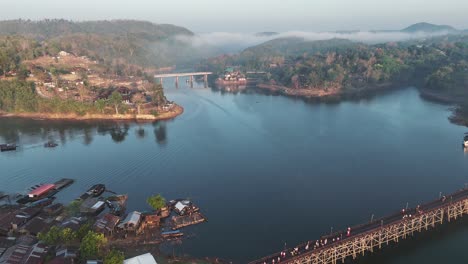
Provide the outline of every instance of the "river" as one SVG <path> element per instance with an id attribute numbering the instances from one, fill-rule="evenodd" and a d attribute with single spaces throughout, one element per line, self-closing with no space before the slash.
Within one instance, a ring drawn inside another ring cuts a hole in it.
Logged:
<path id="1" fill-rule="evenodd" d="M 304 241 L 315 239 L 326 233 L 370 220 L 372 214 L 379 217 L 419 203 L 437 198 L 440 192 L 447 193 L 460 189 L 468 182 L 468 156 L 461 147 L 462 135 L 468 129 L 449 123 L 450 107 L 422 100 L 415 88 L 406 88 L 368 99 L 331 104 L 313 104 L 290 98 L 247 91 L 242 93 L 226 93 L 196 84 L 194 88 L 186 87 L 185 82 L 177 90 L 168 79 L 165 86 L 166 96 L 186 108 L 184 114 L 173 120 L 149 124 L 98 122 L 78 122 L 0 119 L 0 142 L 16 140 L 21 145 L 18 152 L 0 153 L 0 191 L 23 192 L 31 185 L 43 182 L 52 182 L 64 177 L 77 179 L 76 183 L 61 193 L 59 199 L 70 200 L 78 196 L 92 184 L 103 183 L 113 191 L 129 194 L 130 210 L 148 210 L 145 200 L 149 195 L 160 193 L 169 199 L 188 197 L 200 206 L 209 222 L 187 229 L 190 237 L 174 247 L 175 252 L 201 257 L 219 257 L 241 263 L 261 257 Z M 465 220 L 427 235 L 417 237 L 398 246 L 362 259 L 360 263 L 467 263 L 468 226 Z M 60 145 L 54 149 L 44 149 L 43 143 L 54 138 Z"/>

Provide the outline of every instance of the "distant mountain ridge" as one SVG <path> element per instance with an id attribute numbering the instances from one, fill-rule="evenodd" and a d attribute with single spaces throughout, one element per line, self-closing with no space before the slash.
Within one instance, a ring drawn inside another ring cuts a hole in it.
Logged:
<path id="1" fill-rule="evenodd" d="M 182 35 L 194 35 L 191 31 L 182 27 L 166 24 L 157 24 L 145 21 L 131 20 L 111 20 L 93 21 L 77 22 L 61 19 L 47 19 L 38 21 L 24 20 L 21 19 L 17 20 L 12 20 L 0 21 L 0 35 L 26 35 L 44 38 L 49 38 L 58 37 L 70 34 L 80 33 L 97 34 L 102 34 L 123 35 L 130 34 L 144 38 L 149 40 L 153 40 L 167 37 L 175 34 Z"/>
<path id="2" fill-rule="evenodd" d="M 267 37 L 274 36 L 280 34 L 277 32 L 259 32 L 255 34 L 255 36 L 260 37 Z"/>
<path id="3" fill-rule="evenodd" d="M 458 30 L 451 26 L 447 25 L 438 25 L 432 24 L 425 22 L 421 22 L 409 26 L 401 30 L 403 32 L 411 33 L 422 32 L 430 33 L 441 32 L 457 32 Z"/>

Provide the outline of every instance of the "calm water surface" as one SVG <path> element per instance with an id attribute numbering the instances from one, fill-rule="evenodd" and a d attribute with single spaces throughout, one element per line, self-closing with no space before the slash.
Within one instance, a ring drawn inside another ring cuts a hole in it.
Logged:
<path id="1" fill-rule="evenodd" d="M 251 92 L 234 94 L 224 93 L 200 86 L 174 88 L 168 80 L 166 91 L 167 97 L 185 107 L 185 113 L 174 120 L 149 124 L 51 122 L 13 119 L 0 119 L 0 142 L 17 141 L 21 146 L 20 151 L 0 154 L 0 191 L 23 192 L 31 185 L 43 182 L 51 182 L 63 177 L 73 178 L 78 181 L 59 195 L 65 201 L 75 198 L 94 183 L 104 183 L 113 191 L 129 194 L 130 209 L 149 210 L 144 201 L 149 195 L 160 192 L 168 199 L 186 197 L 194 199 L 210 222 L 188 229 L 191 238 L 174 247 L 177 252 L 197 256 L 215 256 L 241 263 L 281 250 L 285 244 L 290 245 L 317 238 L 325 233 L 370 220 L 372 213 L 377 217 L 402 209 L 408 201 L 410 206 L 438 197 L 440 192 L 447 193 L 463 187 L 468 181 L 468 156 L 461 148 L 462 135 L 468 129 L 448 123 L 449 107 L 422 100 L 415 89 L 407 88 L 367 100 L 334 104 L 309 104 L 300 100 Z M 395 248 L 361 259 L 360 263 L 468 263 L 468 223 L 464 221 L 438 230 L 436 235 L 420 236 Z M 60 145 L 55 149 L 44 149 L 42 143 L 54 138 Z"/>

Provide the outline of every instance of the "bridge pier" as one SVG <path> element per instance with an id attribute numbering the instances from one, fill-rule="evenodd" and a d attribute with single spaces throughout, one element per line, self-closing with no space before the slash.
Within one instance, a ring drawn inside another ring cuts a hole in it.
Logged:
<path id="1" fill-rule="evenodd" d="M 163 78 L 161 76 L 159 79 L 159 82 L 162 86 L 163 84 Z"/>

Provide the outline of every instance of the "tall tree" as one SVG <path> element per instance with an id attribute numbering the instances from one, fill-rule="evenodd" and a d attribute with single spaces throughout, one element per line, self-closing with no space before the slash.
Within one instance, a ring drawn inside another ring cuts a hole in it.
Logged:
<path id="1" fill-rule="evenodd" d="M 124 256 L 123 252 L 115 250 L 111 250 L 104 258 L 103 263 L 106 264 L 122 264 L 124 261 Z"/>
<path id="2" fill-rule="evenodd" d="M 96 258 L 100 256 L 102 251 L 103 246 L 107 243 L 107 239 L 105 238 L 103 234 L 99 234 L 92 231 L 89 231 L 86 235 L 82 240 L 80 246 L 80 251 L 81 257 L 84 261 L 85 260 L 92 258 Z"/>
<path id="3" fill-rule="evenodd" d="M 121 94 L 119 92 L 115 91 L 111 94 L 110 101 L 110 103 L 115 107 L 115 111 L 118 116 L 119 113 L 119 107 L 121 106 L 122 102 L 123 99 Z"/>

